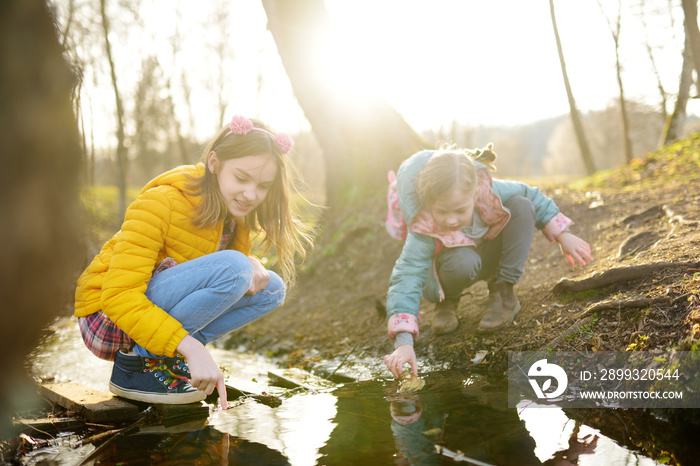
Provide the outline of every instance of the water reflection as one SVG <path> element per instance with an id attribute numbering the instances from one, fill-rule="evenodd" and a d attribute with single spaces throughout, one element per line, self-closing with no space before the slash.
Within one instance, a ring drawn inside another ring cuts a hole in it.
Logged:
<path id="1" fill-rule="evenodd" d="M 516 411 L 508 408 L 504 391 L 480 378 L 457 378 L 455 373 L 430 373 L 425 376 L 426 385 L 420 392 L 409 395 L 397 395 L 395 381 L 359 383 L 340 388 L 334 393 L 338 398 L 338 414 L 335 420 L 337 426 L 327 444 L 322 450 L 322 462 L 334 463 L 339 458 L 343 464 L 407 464 L 424 465 L 463 462 L 474 464 L 520 465 L 541 464 L 534 453 L 536 445 Z"/>
<path id="2" fill-rule="evenodd" d="M 271 408 L 251 400 L 226 411 L 217 411 L 210 416 L 210 422 L 221 431 L 259 443 L 278 451 L 288 458 L 291 464 L 300 465 L 314 465 L 319 455 L 319 451 L 324 445 L 336 426 L 332 421 L 337 415 L 336 403 L 337 398 L 329 393 L 296 395 L 286 400 L 278 408 Z"/>
<path id="3" fill-rule="evenodd" d="M 280 406 L 273 408 L 251 399 L 239 400 L 227 411 L 213 411 L 209 417 L 192 424 L 145 427 L 134 433 L 115 437 L 109 443 L 75 449 L 75 442 L 56 446 L 28 460 L 24 464 L 45 464 L 53 458 L 59 464 L 77 464 L 90 457 L 86 464 L 247 464 L 336 465 L 375 464 L 420 465 L 461 463 L 466 464 L 522 465 L 535 464 L 560 465 L 616 465 L 620 464 L 655 465 L 656 461 L 623 447 L 589 426 L 572 420 L 559 408 L 537 409 L 533 403 L 524 403 L 516 409 L 508 409 L 506 384 L 494 384 L 484 377 L 457 371 L 441 371 L 424 374 L 426 386 L 415 394 L 397 395 L 397 382 L 387 378 L 342 385 L 331 391 L 320 393 L 299 393 L 284 399 Z M 77 381 L 104 391 L 112 365 L 94 358 L 83 346 L 73 321 L 57 328 L 56 334 L 35 355 L 34 372 L 37 376 L 50 375 L 57 381 Z M 258 356 L 216 349 L 218 361 L 228 368 L 237 386 L 256 379 L 264 384 L 266 371 L 277 367 L 271 361 Z M 692 457 L 698 447 L 686 441 L 686 457 Z M 76 457 L 80 460 L 58 460 Z"/>
<path id="4" fill-rule="evenodd" d="M 566 419 L 560 409 L 528 409 L 524 420 L 515 409 L 506 409 L 507 402 L 493 404 L 494 396 L 500 391 L 485 384 L 464 383 L 460 393 L 445 391 L 436 386 L 437 392 L 398 396 L 392 394 L 392 381 L 359 383 L 339 388 L 334 394 L 305 394 L 292 396 L 276 409 L 249 400 L 227 411 L 218 411 L 200 422 L 213 424 L 205 427 L 189 424 L 170 427 L 154 426 L 143 428 L 137 433 L 120 438 L 91 457 L 89 464 L 203 464 L 210 465 L 245 464 L 277 465 L 358 464 L 435 465 L 459 463 L 482 465 L 646 465 L 659 463 L 620 447 L 581 423 Z M 441 375 L 432 375 L 433 381 Z"/>
<path id="5" fill-rule="evenodd" d="M 125 437 L 118 438 L 90 460 L 92 464 L 156 464 L 179 465 L 251 465 L 255 464 L 268 465 L 290 465 L 288 459 L 280 452 L 264 445 L 241 438 L 234 437 L 213 427 L 207 427 L 196 431 L 173 432 L 143 432 Z"/>
<path id="6" fill-rule="evenodd" d="M 566 465 L 602 465 L 600 464 L 646 466 L 660 464 L 654 460 L 622 447 L 596 430 L 586 425 L 568 418 L 561 408 L 549 406 L 541 406 L 529 401 L 523 401 L 518 406 L 518 413 L 538 446 L 535 451 L 538 458 L 550 460 L 547 464 Z"/>
<path id="7" fill-rule="evenodd" d="M 493 384 L 483 377 L 452 371 L 443 371 L 425 375 L 426 385 L 420 392 L 398 396 L 396 383 L 392 380 L 362 382 L 341 387 L 332 393 L 337 397 L 336 426 L 321 453 L 319 464 L 380 464 L 419 465 L 463 463 L 470 464 L 518 465 L 613 465 L 626 464 L 645 465 L 660 464 L 653 460 L 623 447 L 588 426 L 568 419 L 560 408 L 537 409 L 533 404 L 516 410 L 507 408 L 507 390 L 503 384 Z"/>

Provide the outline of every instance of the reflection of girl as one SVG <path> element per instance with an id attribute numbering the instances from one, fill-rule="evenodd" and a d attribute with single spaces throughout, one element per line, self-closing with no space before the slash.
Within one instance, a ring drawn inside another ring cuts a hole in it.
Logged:
<path id="1" fill-rule="evenodd" d="M 576 421 L 575 427 L 569 439 L 569 448 L 555 453 L 553 456 L 542 464 L 549 466 L 573 466 L 579 464 L 579 456 L 594 453 L 597 447 L 598 435 L 588 434 L 579 440 L 578 436 L 580 431 L 581 423 Z"/>
<path id="2" fill-rule="evenodd" d="M 285 296 L 285 282 L 294 281 L 294 255 L 302 254 L 309 239 L 301 229 L 290 200 L 292 188 L 286 154 L 294 144 L 287 135 L 273 133 L 263 123 L 236 116 L 227 127 L 222 128 L 206 147 L 200 165 L 179 167 L 157 177 L 146 185 L 128 209 L 121 229 L 102 249 L 78 280 L 75 308 L 85 343 L 96 356 L 115 361 L 109 389 L 119 396 L 141 401 L 178 404 L 202 400 L 216 388 L 225 408 L 226 401 L 223 375 L 204 345 L 268 313 L 282 304 Z M 251 230 L 262 234 L 264 248 L 274 247 L 282 277 L 266 269 L 259 260 L 251 255 Z"/>
<path id="3" fill-rule="evenodd" d="M 456 462 L 464 462 L 470 464 L 527 465 L 541 465 L 534 453 L 535 443 L 514 409 L 503 409 L 496 404 L 477 402 L 469 397 L 459 396 L 451 399 L 449 392 L 442 392 L 436 384 L 428 394 L 404 396 L 390 396 L 391 428 L 397 450 L 397 464 L 417 465 L 444 464 L 451 458 Z"/>
<path id="4" fill-rule="evenodd" d="M 419 465 L 433 465 L 443 464 L 442 460 L 435 450 L 435 443 L 426 435 L 432 428 L 426 424 L 426 419 L 422 418 L 422 405 L 417 397 L 402 397 L 391 400 L 390 409 L 392 419 L 391 428 L 397 450 L 397 460 L 394 464 Z M 439 428 L 441 433 L 441 426 L 434 426 Z"/>
<path id="5" fill-rule="evenodd" d="M 395 338 L 395 352 L 385 357 L 385 363 L 394 376 L 398 377 L 404 364 L 408 362 L 417 376 L 413 339 L 418 336 L 418 312 L 421 297 L 437 303 L 432 324 L 433 333 L 439 334 L 453 331 L 458 325 L 456 313 L 462 291 L 478 281 L 487 280 L 489 290 L 489 303 L 479 325 L 480 331 L 494 331 L 509 323 L 520 310 L 520 304 L 512 288 L 522 276 L 536 226 L 551 240 L 558 242 L 563 255 L 572 266 L 576 263 L 583 265 L 592 259 L 589 244 L 568 231 L 572 221 L 562 214 L 552 200 L 541 193 L 539 189 L 519 182 L 492 179 L 486 165 L 472 159 L 476 158 L 490 165 L 497 158 L 490 145 L 486 149 L 472 152 L 450 148 L 436 151 L 421 151 L 402 163 L 396 181 L 399 207 L 408 227 L 403 250 L 392 271 L 387 299 L 388 327 L 390 336 Z"/>

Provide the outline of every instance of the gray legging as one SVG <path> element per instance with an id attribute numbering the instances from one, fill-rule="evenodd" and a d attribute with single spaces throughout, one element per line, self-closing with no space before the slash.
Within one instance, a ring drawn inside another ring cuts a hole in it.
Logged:
<path id="1" fill-rule="evenodd" d="M 524 265 L 529 253 L 535 230 L 535 211 L 533 203 L 525 197 L 515 196 L 504 203 L 511 213 L 511 218 L 504 228 L 497 237 L 489 241 L 483 241 L 477 248 L 465 247 L 446 248 L 437 258 L 437 265 L 438 275 L 447 299 L 459 299 L 463 290 L 481 280 L 489 280 L 502 281 L 514 284 L 518 282 L 524 272 Z"/>

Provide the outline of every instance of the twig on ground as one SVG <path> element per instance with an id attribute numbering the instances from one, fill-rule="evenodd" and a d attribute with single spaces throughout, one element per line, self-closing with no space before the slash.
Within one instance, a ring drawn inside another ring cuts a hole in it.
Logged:
<path id="1" fill-rule="evenodd" d="M 360 342 L 356 342 L 355 344 L 345 357 L 340 363 L 333 371 L 328 377 L 329 381 L 335 374 L 343 365 L 354 351 L 358 345 L 359 343 Z"/>
<path id="2" fill-rule="evenodd" d="M 88 455 L 84 460 L 79 463 L 79 465 L 88 464 L 101 452 L 108 446 L 114 442 L 118 436 L 128 433 L 145 423 L 149 416 L 151 408 L 150 407 L 145 411 L 144 411 L 140 417 L 132 423 L 122 428 L 100 433 L 87 438 L 82 441 L 83 445 L 94 442 L 108 436 L 108 439 Z"/>

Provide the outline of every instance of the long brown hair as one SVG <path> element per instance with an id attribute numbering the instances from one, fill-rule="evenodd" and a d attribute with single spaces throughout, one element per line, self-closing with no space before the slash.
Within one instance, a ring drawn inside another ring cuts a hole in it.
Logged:
<path id="1" fill-rule="evenodd" d="M 262 233 L 261 249 L 266 253 L 271 247 L 275 248 L 279 267 L 283 280 L 291 286 L 295 283 L 296 257 L 305 257 L 306 250 L 313 242 L 309 227 L 300 220 L 298 212 L 299 202 L 307 202 L 297 190 L 292 180 L 292 168 L 288 155 L 282 154 L 277 142 L 268 134 L 258 131 L 251 131 L 244 135 L 236 134 L 227 134 L 230 128 L 226 126 L 204 147 L 201 160 L 205 165 L 204 175 L 193 179 L 190 187 L 194 194 L 202 196 L 202 201 L 197 205 L 195 215 L 192 220 L 194 225 L 201 228 L 212 228 L 224 220 L 228 213 L 228 208 L 221 194 L 216 175 L 210 171 L 207 162 L 208 155 L 213 151 L 221 163 L 231 159 L 255 155 L 269 155 L 274 161 L 277 167 L 277 175 L 264 200 L 260 205 L 245 217 L 246 224 L 253 232 Z M 272 132 L 269 128 L 260 121 L 252 119 L 253 126 Z"/>

